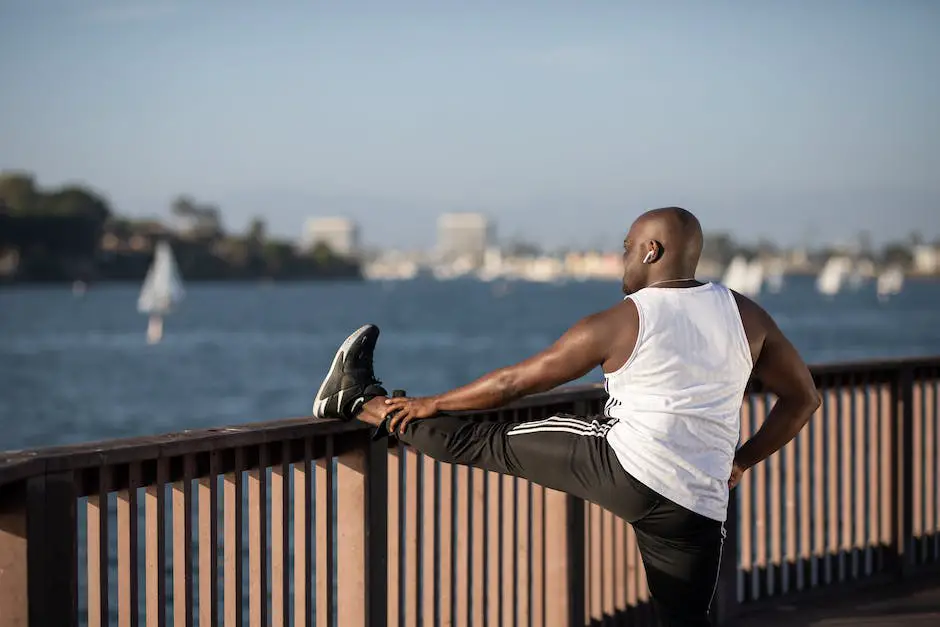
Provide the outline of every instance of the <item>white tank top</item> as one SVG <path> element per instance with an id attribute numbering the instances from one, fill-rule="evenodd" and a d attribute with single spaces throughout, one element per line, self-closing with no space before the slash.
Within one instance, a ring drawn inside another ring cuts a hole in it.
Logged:
<path id="1" fill-rule="evenodd" d="M 739 436 L 739 417 L 743 396 L 752 368 L 752 359 L 740 314 L 732 292 L 719 284 L 708 283 L 690 288 L 646 288 L 627 297 L 635 302 L 639 315 L 639 333 L 634 351 L 623 367 L 605 375 L 605 387 L 609 396 L 605 409 L 606 416 L 618 419 L 606 437 L 625 470 L 657 493 L 694 512 L 718 521 L 725 521 L 728 499 L 728 481 Z"/>

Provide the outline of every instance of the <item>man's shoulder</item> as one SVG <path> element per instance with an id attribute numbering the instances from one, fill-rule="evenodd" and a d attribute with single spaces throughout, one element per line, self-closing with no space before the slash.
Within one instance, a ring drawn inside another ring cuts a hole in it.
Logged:
<path id="1" fill-rule="evenodd" d="M 765 309 L 752 299 L 733 290 L 729 289 L 738 307 L 738 309 L 745 332 L 750 342 L 762 342 L 762 340 L 770 330 L 777 326 L 771 316 Z"/>
<path id="2" fill-rule="evenodd" d="M 601 310 L 582 319 L 581 323 L 590 328 L 591 332 L 601 335 L 607 338 L 612 338 L 625 331 L 635 336 L 635 330 L 639 324 L 639 314 L 636 303 L 630 297 L 625 299 L 605 309 Z"/>
<path id="3" fill-rule="evenodd" d="M 725 288 L 731 293 L 737 305 L 742 317 L 747 316 L 757 318 L 764 318 L 770 315 L 756 302 L 750 298 L 730 288 Z"/>
<path id="4" fill-rule="evenodd" d="M 623 324 L 625 318 L 628 320 L 638 318 L 638 306 L 634 299 L 628 296 L 611 306 L 594 314 L 601 319 Z"/>

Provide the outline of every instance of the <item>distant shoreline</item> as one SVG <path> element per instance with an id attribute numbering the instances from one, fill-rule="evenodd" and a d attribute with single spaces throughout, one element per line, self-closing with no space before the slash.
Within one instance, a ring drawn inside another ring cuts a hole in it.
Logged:
<path id="1" fill-rule="evenodd" d="M 430 277 L 420 277 L 404 279 L 395 279 L 369 278 L 359 275 L 331 275 L 327 276 L 316 276 L 273 278 L 202 278 L 184 279 L 184 285 L 248 285 L 259 286 L 283 284 L 350 283 L 391 283 L 416 281 L 442 283 L 469 281 L 484 283 L 494 283 L 498 281 L 486 281 L 472 276 L 467 276 L 450 279 L 437 279 Z M 143 280 L 115 278 L 86 281 L 80 280 L 20 280 L 16 281 L 0 280 L 0 290 L 14 288 L 36 288 L 49 287 L 70 288 L 77 283 L 83 283 L 88 291 L 97 287 L 139 287 Z M 940 282 L 940 275 L 910 274 L 905 277 L 906 281 L 918 283 L 933 283 Z M 568 278 L 564 283 L 580 283 L 587 282 L 616 283 L 620 278 L 598 278 L 580 279 Z M 814 272 L 793 272 L 784 276 L 790 277 L 811 278 L 816 276 Z M 518 279 L 498 279 L 502 281 L 540 284 L 543 282 Z M 700 277 L 699 281 L 720 283 L 720 277 Z"/>
<path id="2" fill-rule="evenodd" d="M 336 283 L 341 282 L 360 283 L 368 280 L 360 276 L 322 276 L 318 277 L 291 277 L 271 279 L 267 278 L 206 278 L 184 279 L 184 286 L 195 284 L 246 284 L 257 285 L 291 283 Z M 82 283 L 89 289 L 99 286 L 140 286 L 144 280 L 122 279 L 74 280 L 16 280 L 10 281 L 0 280 L 0 289 L 18 287 L 39 287 L 48 286 L 71 287 L 77 283 Z"/>

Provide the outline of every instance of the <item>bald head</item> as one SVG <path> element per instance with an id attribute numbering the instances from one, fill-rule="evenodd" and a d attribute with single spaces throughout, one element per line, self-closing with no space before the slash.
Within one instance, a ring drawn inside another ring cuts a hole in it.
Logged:
<path id="1" fill-rule="evenodd" d="M 636 243 L 652 241 L 658 243 L 663 249 L 656 255 L 664 268 L 668 267 L 687 274 L 694 274 L 702 250 L 703 236 L 701 226 L 697 218 L 690 211 L 677 207 L 667 207 L 647 211 L 638 218 L 631 227 L 628 238 Z"/>
<path id="2" fill-rule="evenodd" d="M 694 277 L 703 246 L 703 233 L 698 219 L 690 212 L 679 207 L 666 207 L 648 211 L 637 218 L 632 225 L 625 241 L 625 265 L 624 288 L 634 292 L 652 282 Z"/>

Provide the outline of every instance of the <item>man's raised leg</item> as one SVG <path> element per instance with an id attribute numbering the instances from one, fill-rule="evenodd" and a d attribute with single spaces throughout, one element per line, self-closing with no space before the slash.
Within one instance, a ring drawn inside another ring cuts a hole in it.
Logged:
<path id="1" fill-rule="evenodd" d="M 402 441 L 440 461 L 471 466 L 524 478 L 539 484 L 606 505 L 625 475 L 606 442 L 605 436 L 611 424 L 610 420 L 566 415 L 528 422 L 487 421 L 480 418 L 444 414 L 430 419 L 411 422 L 399 436 Z M 379 335 L 378 326 L 367 324 L 350 334 L 339 347 L 314 399 L 312 413 L 315 418 L 351 420 L 355 418 L 382 429 L 389 409 L 386 404 L 387 392 L 375 376 L 373 368 L 373 355 Z"/>
<path id="2" fill-rule="evenodd" d="M 438 460 L 520 477 L 601 505 L 627 520 L 636 520 L 653 506 L 655 494 L 626 473 L 606 441 L 607 432 L 613 423 L 610 419 L 567 415 L 558 415 L 535 421 L 489 421 L 478 417 L 443 414 L 429 419 L 412 421 L 399 436 L 403 442 Z M 312 412 L 315 418 L 351 420 L 357 419 L 378 427 L 383 426 L 388 408 L 385 402 L 387 393 L 373 372 L 373 354 L 380 330 L 374 325 L 364 325 L 351 334 L 340 346 L 314 399 Z"/>
<path id="3" fill-rule="evenodd" d="M 629 520 L 636 520 L 652 507 L 652 491 L 637 482 L 624 471 L 606 441 L 606 434 L 613 422 L 605 418 L 560 414 L 539 420 L 525 421 L 504 421 L 488 420 L 478 416 L 462 416 L 445 414 L 429 419 L 412 421 L 398 437 L 402 442 L 441 462 L 469 466 L 522 478 L 543 486 L 565 492 L 598 504 Z M 357 418 L 369 424 L 382 426 L 387 409 L 383 397 L 377 397 L 364 404 Z"/>

